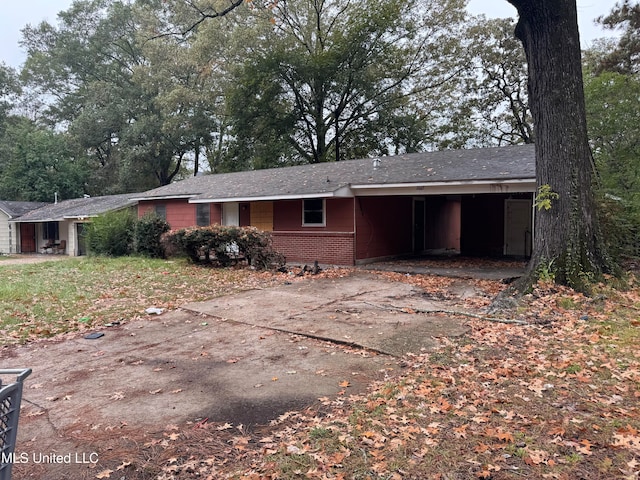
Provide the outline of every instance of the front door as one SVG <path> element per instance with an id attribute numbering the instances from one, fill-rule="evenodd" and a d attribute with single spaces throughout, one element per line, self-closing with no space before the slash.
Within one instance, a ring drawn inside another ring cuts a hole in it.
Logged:
<path id="1" fill-rule="evenodd" d="M 505 227 L 504 254 L 508 256 L 519 256 L 523 257 L 531 255 L 532 241 L 532 204 L 530 200 L 526 199 L 507 199 L 505 202 Z"/>
<path id="2" fill-rule="evenodd" d="M 36 243 L 35 224 L 31 223 L 20 223 L 20 229 L 21 253 L 36 253 Z"/>

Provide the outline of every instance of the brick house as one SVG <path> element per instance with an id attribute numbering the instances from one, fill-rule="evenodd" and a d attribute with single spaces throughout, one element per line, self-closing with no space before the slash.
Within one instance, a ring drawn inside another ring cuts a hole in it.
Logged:
<path id="1" fill-rule="evenodd" d="M 139 216 L 152 211 L 165 218 L 173 229 L 214 224 L 252 226 L 272 232 L 275 247 L 291 262 L 319 262 L 324 264 L 351 265 L 405 255 L 445 250 L 480 256 L 529 256 L 531 251 L 532 239 L 533 194 L 536 190 L 534 145 L 523 145 L 492 148 L 434 152 L 296 166 L 280 168 L 198 176 L 148 191 L 136 197 Z"/>

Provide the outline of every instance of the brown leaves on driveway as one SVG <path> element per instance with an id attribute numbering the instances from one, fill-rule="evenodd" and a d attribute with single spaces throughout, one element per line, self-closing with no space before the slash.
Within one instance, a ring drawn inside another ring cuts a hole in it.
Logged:
<path id="1" fill-rule="evenodd" d="M 320 406 L 306 412 L 287 412 L 266 431 L 230 433 L 224 442 L 231 458 L 213 450 L 191 458 L 190 470 L 182 468 L 181 460 L 161 466 L 160 478 L 186 478 L 196 470 L 204 478 L 292 479 L 297 478 L 338 479 L 366 478 L 377 479 L 502 479 L 523 478 L 548 479 L 637 479 L 640 472 L 640 356 L 638 352 L 640 291 L 633 279 L 629 289 L 621 291 L 602 285 L 591 299 L 556 285 L 539 285 L 511 315 L 530 324 L 526 325 L 505 325 L 472 318 L 470 335 L 453 340 L 440 339 L 444 346 L 434 353 L 408 355 L 398 367 L 389 370 L 387 380 L 371 386 L 369 394 L 322 400 Z M 480 294 L 467 300 L 473 307 L 487 302 L 502 287 L 496 282 L 476 282 L 474 286 Z M 447 279 L 398 276 L 398 280 L 409 281 L 446 294 Z"/>

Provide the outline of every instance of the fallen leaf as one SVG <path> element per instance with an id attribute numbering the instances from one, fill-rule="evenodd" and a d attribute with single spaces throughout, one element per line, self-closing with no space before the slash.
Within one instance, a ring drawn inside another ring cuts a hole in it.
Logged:
<path id="1" fill-rule="evenodd" d="M 113 474 L 113 470 L 107 469 L 104 470 L 96 475 L 95 478 L 100 479 L 110 478 L 111 474 L 112 472 Z"/>
<path id="2" fill-rule="evenodd" d="M 123 461 L 121 465 L 119 465 L 116 469 L 117 471 L 124 470 L 126 467 L 131 465 L 131 462 L 129 462 Z"/>
<path id="3" fill-rule="evenodd" d="M 120 391 L 116 392 L 114 392 L 110 397 L 109 396 L 110 400 L 120 400 L 124 398 L 125 398 L 124 392 Z"/>

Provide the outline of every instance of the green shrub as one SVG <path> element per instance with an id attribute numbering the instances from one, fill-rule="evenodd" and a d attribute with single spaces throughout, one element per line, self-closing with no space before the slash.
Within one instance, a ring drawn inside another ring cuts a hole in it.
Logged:
<path id="1" fill-rule="evenodd" d="M 640 195 L 629 199 L 624 199 L 613 196 L 605 196 L 601 198 L 599 203 L 600 213 L 603 224 L 603 229 L 611 253 L 618 258 L 623 257 L 632 257 L 636 258 L 640 257 Z"/>
<path id="2" fill-rule="evenodd" d="M 97 255 L 112 256 L 120 256 L 129 255 L 132 251 L 133 232 L 136 219 L 133 212 L 129 210 L 122 210 L 104 214 L 95 218 L 87 225 L 86 232 L 86 239 L 89 253 Z"/>
<path id="3" fill-rule="evenodd" d="M 167 255 L 174 256 L 182 254 L 187 256 L 195 263 L 215 264 L 220 266 L 224 266 L 243 261 L 258 269 L 265 269 L 284 265 L 284 257 L 273 249 L 271 235 L 254 227 L 244 227 L 213 225 L 205 227 L 193 227 L 169 232 L 163 235 L 162 242 Z"/>
<path id="4" fill-rule="evenodd" d="M 165 251 L 161 241 L 161 236 L 170 230 L 169 224 L 163 219 L 154 213 L 148 213 L 135 222 L 135 226 L 133 240 L 134 249 L 135 253 L 146 257 L 155 258 L 165 258 Z"/>

